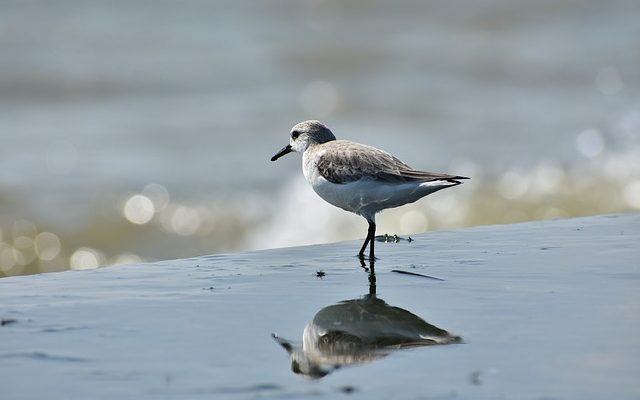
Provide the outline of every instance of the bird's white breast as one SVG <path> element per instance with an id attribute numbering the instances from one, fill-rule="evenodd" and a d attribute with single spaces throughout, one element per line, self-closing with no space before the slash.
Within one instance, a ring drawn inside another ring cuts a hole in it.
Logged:
<path id="1" fill-rule="evenodd" d="M 351 212 L 358 213 L 360 207 L 359 194 L 359 190 L 355 190 L 354 186 L 357 182 L 342 184 L 333 183 L 324 178 L 320 173 L 317 166 L 318 161 L 324 152 L 321 148 L 315 151 L 306 151 L 303 155 L 303 173 L 307 181 L 313 189 L 322 199 L 335 206 Z"/>
<path id="2" fill-rule="evenodd" d="M 305 151 L 302 156 L 302 166 L 303 174 L 305 178 L 309 184 L 313 185 L 314 180 L 321 176 L 317 167 L 318 161 L 320 157 L 324 153 L 321 151 L 317 152 L 309 151 Z"/>

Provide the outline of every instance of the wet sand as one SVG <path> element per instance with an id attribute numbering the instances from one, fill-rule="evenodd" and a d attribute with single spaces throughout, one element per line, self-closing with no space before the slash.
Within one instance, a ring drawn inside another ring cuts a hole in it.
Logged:
<path id="1" fill-rule="evenodd" d="M 631 399 L 640 397 L 640 263 L 640 214 L 624 214 L 433 232 L 415 236 L 413 242 L 378 243 L 375 280 L 354 255 L 361 244 L 357 241 L 236 254 L 208 256 L 155 263 L 0 279 L 0 371 L 3 399 L 115 398 L 300 398 L 304 397 L 403 398 Z M 306 326 L 305 348 L 301 346 Z"/>

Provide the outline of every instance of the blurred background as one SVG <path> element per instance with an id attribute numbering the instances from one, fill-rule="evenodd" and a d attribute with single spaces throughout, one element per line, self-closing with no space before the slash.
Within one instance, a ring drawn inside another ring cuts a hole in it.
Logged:
<path id="1" fill-rule="evenodd" d="M 36 1 L 0 0 L 0 277 L 228 252 L 363 238 L 366 232 L 365 220 L 323 203 L 303 180 L 299 155 L 290 155 L 273 164 L 268 159 L 288 141 L 289 128 L 304 119 L 321 119 L 341 138 L 364 142 L 394 153 L 414 168 L 471 176 L 463 186 L 380 215 L 378 232 L 405 235 L 438 229 L 640 210 L 640 3 L 636 0 L 546 0 L 526 3 L 509 0 L 399 1 L 108 1 L 88 0 Z"/>

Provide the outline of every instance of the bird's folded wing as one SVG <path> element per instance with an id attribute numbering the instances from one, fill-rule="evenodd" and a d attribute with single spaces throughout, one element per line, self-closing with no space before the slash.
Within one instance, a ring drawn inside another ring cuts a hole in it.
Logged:
<path id="1" fill-rule="evenodd" d="M 459 179 L 469 179 L 465 177 L 414 170 L 395 157 L 383 151 L 373 147 L 351 142 L 341 141 L 340 146 L 334 146 L 338 141 L 324 143 L 325 151 L 318 157 L 317 167 L 321 175 L 330 182 L 338 184 L 347 183 L 363 179 L 369 179 L 394 183 L 414 181 L 434 181 L 441 180 L 453 182 Z"/>

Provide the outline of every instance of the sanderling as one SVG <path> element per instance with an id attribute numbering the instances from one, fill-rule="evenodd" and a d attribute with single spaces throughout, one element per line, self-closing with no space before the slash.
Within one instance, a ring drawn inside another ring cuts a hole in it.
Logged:
<path id="1" fill-rule="evenodd" d="M 462 342 L 462 338 L 443 329 L 429 323 L 417 315 L 403 308 L 392 306 L 374 294 L 369 294 L 360 298 L 344 301 L 322 308 L 304 328 L 302 346 L 281 337 L 274 333 L 272 337 L 288 352 L 291 358 L 291 366 L 294 373 L 317 379 L 321 378 L 343 366 L 365 364 L 387 356 L 393 352 L 416 347 L 455 344 Z"/>
<path id="2" fill-rule="evenodd" d="M 377 212 L 410 203 L 439 190 L 461 184 L 460 180 L 468 177 L 414 170 L 394 156 L 374 147 L 345 140 L 337 140 L 333 133 L 324 125 L 315 119 L 299 123 L 293 127 L 290 133 L 290 143 L 271 158 L 271 162 L 293 151 L 302 153 L 302 167 L 304 176 L 318 195 L 330 204 L 366 218 L 369 225 L 367 236 L 358 254 L 362 259 L 368 243 L 370 259 L 375 259 L 374 248 L 376 226 L 375 217 Z"/>

